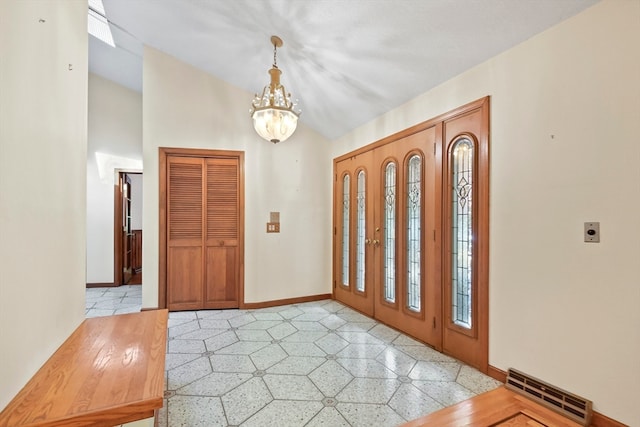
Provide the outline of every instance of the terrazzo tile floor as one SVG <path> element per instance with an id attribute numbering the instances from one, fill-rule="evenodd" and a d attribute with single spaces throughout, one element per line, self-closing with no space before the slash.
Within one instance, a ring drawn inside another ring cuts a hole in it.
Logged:
<path id="1" fill-rule="evenodd" d="M 86 318 L 138 312 L 141 310 L 141 285 L 128 285 L 130 286 L 86 288 Z"/>
<path id="2" fill-rule="evenodd" d="M 322 301 L 253 310 L 215 310 L 172 312 L 169 316 L 165 403 L 158 415 L 159 427 L 194 426 L 276 426 L 281 427 L 354 426 L 379 427 L 396 426 L 497 387 L 500 383 L 472 368 L 432 349 L 335 301 Z M 87 289 L 87 316 L 120 314 L 140 310 L 140 286 Z"/>

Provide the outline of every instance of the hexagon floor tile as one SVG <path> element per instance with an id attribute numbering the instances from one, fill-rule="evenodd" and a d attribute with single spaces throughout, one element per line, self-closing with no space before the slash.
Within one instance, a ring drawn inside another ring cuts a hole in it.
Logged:
<path id="1" fill-rule="evenodd" d="M 208 310 L 170 313 L 166 367 L 166 403 L 158 415 L 158 427 L 190 426 L 287 427 L 341 426 L 393 427 L 497 387 L 500 383 L 464 364 L 440 353 L 335 301 L 326 300 L 255 310 Z M 116 314 L 126 311 L 139 310 L 141 295 L 139 286 L 124 286 L 117 288 L 87 288 L 87 317 Z"/>

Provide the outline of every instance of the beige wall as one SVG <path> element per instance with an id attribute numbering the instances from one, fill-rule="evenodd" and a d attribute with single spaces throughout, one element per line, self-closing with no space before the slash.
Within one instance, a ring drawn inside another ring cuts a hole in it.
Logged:
<path id="1" fill-rule="evenodd" d="M 115 169 L 142 170 L 142 95 L 94 74 L 89 74 L 87 174 L 87 283 L 108 283 L 114 281 L 114 181 Z M 97 158 L 96 153 L 103 154 Z"/>
<path id="2" fill-rule="evenodd" d="M 492 96 L 491 185 L 490 364 L 502 369 L 513 366 L 595 401 L 595 409 L 632 426 L 640 426 L 640 412 L 633 397 L 640 396 L 640 283 L 636 267 L 640 258 L 638 212 L 640 208 L 640 79 L 640 3 L 633 0 L 607 0 L 440 86 L 331 144 L 303 125 L 290 140 L 274 146 L 255 136 L 247 111 L 252 95 L 154 50 L 145 48 L 143 116 L 144 198 L 144 266 L 143 306 L 153 308 L 157 304 L 158 146 L 244 150 L 246 154 L 245 301 L 254 302 L 331 292 L 331 158 L 485 95 Z M 86 4 L 52 0 L 48 2 L 0 2 L 1 67 L 0 130 L 0 339 L 2 346 L 0 408 L 4 406 L 84 317 L 87 96 Z M 601 221 L 602 244 L 582 243 L 582 222 Z M 281 211 L 282 234 L 263 232 L 270 211 Z"/>
<path id="3" fill-rule="evenodd" d="M 87 95 L 87 3 L 51 0 L 46 2 L 0 1 L 0 209 L 0 409 L 4 407 L 84 318 L 85 252 Z"/>
<path id="4" fill-rule="evenodd" d="M 640 409 L 636 403 L 640 392 L 640 282 L 638 271 L 640 256 L 640 143 L 640 1 L 607 0 L 445 83 L 334 142 L 332 156 L 336 156 L 481 97 L 491 94 L 490 299 L 490 364 L 502 369 L 514 367 L 593 400 L 596 410 L 636 427 L 640 425 Z M 584 221 L 601 221 L 601 244 L 583 243 Z"/>
<path id="5" fill-rule="evenodd" d="M 158 294 L 158 147 L 180 147 L 237 150 L 245 151 L 245 302 L 257 302 L 320 294 L 331 292 L 331 164 L 327 139 L 301 125 L 289 140 L 275 145 L 261 139 L 253 129 L 248 110 L 253 94 L 227 84 L 152 48 L 145 48 L 143 78 L 143 146 L 144 164 L 143 187 L 143 262 L 144 268 L 143 307 L 156 307 Z M 266 234 L 266 225 L 271 211 L 280 211 L 281 234 Z"/>

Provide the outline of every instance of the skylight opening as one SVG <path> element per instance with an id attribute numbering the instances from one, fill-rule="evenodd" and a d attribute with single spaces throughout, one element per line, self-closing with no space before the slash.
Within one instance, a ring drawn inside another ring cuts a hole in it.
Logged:
<path id="1" fill-rule="evenodd" d="M 89 9 L 90 9 L 96 12 L 104 17 L 106 17 L 106 15 L 104 7 L 102 0 L 88 0 Z"/>
<path id="2" fill-rule="evenodd" d="M 104 6 L 101 0 L 88 0 L 88 33 L 114 48 L 115 44 L 108 20 L 106 18 Z"/>

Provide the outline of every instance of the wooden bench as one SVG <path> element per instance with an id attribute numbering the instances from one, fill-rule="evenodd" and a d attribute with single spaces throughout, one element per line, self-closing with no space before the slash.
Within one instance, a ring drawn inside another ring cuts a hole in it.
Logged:
<path id="1" fill-rule="evenodd" d="M 168 310 L 156 310 L 136 313 L 86 319 L 48 360 L 0 414 L 0 426 L 112 426 L 154 416 L 154 411 L 163 406 L 164 373 L 167 333 Z"/>
<path id="2" fill-rule="evenodd" d="M 562 416 L 502 386 L 498 388 L 452 406 L 440 410 L 413 421 L 406 423 L 401 427 L 458 427 L 462 426 L 473 427 L 488 427 L 497 426 L 520 427 L 581 427 L 581 425 Z"/>

